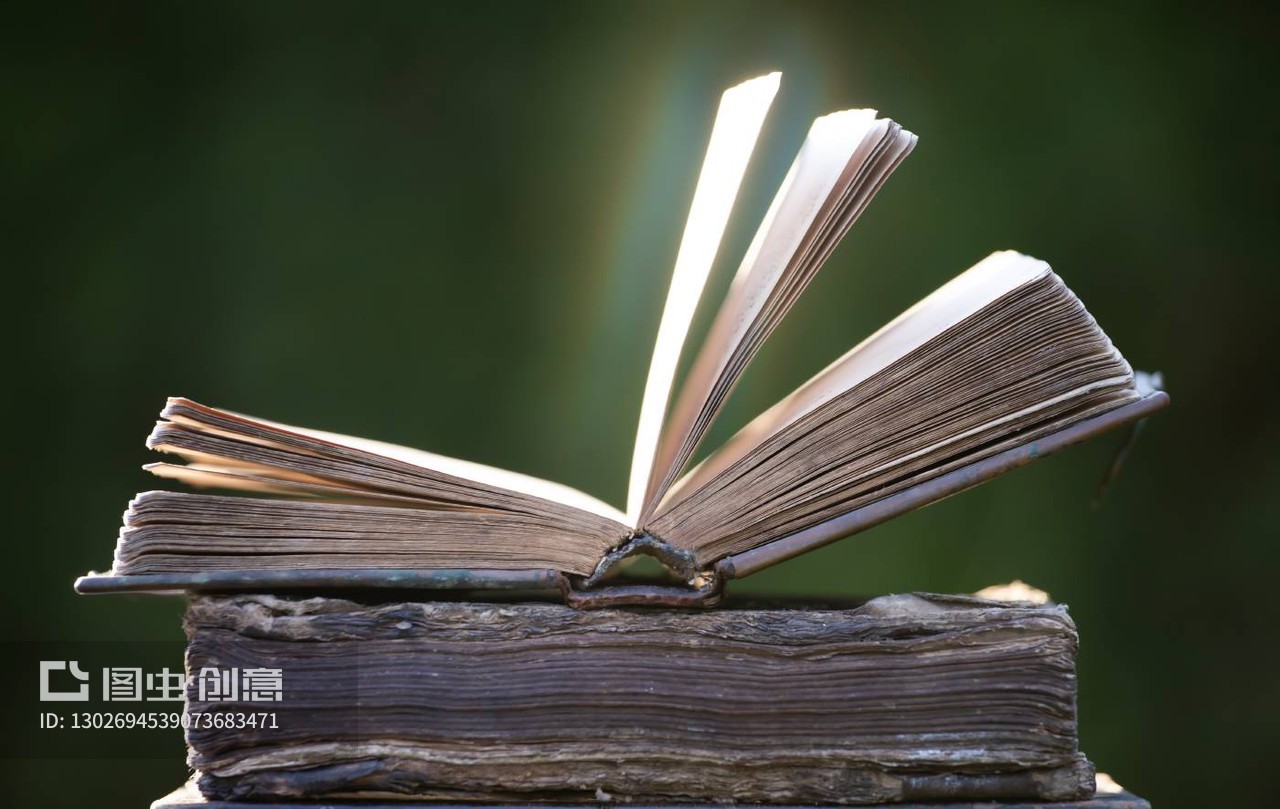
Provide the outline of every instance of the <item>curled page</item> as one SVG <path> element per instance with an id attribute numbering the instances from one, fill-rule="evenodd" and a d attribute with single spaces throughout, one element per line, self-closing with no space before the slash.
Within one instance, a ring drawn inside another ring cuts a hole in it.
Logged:
<path id="1" fill-rule="evenodd" d="M 627 517 L 631 525 L 637 525 L 657 447 L 679 358 L 696 306 L 715 257 L 742 178 L 765 117 L 778 88 L 781 74 L 775 72 L 737 85 L 723 94 L 681 241 L 649 371 L 637 431 L 628 492 Z"/>

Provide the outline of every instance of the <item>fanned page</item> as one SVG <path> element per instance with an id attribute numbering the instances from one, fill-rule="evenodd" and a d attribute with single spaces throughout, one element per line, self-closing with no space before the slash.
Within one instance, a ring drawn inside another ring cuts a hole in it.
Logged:
<path id="1" fill-rule="evenodd" d="M 628 491 L 627 523 L 637 525 L 680 355 L 699 299 L 712 266 L 749 159 L 765 117 L 778 88 L 781 76 L 777 72 L 739 84 L 723 93 L 678 252 L 647 379 L 636 436 Z"/>
<path id="2" fill-rule="evenodd" d="M 159 492 L 140 494 L 126 514 L 113 570 L 120 574 L 183 572 L 221 568 L 254 569 L 301 567 L 352 568 L 456 568 L 511 569 L 547 568 L 589 574 L 602 554 L 630 534 L 619 511 L 576 490 L 535 478 L 381 442 L 273 423 L 175 398 L 170 399 L 148 441 L 150 448 L 180 456 L 187 464 L 155 463 L 148 468 L 158 475 L 196 485 L 250 493 L 288 496 L 280 500 Z"/>
<path id="3" fill-rule="evenodd" d="M 845 110 L 816 119 L 740 266 L 726 298 L 680 392 L 663 432 L 656 457 L 646 480 L 638 524 L 646 527 L 659 501 L 685 467 L 752 357 L 797 299 L 894 169 L 904 160 L 916 143 L 916 136 L 889 120 L 876 118 L 876 110 Z"/>
<path id="4" fill-rule="evenodd" d="M 911 308 L 752 422 L 673 487 L 649 524 L 652 532 L 674 546 L 693 551 L 701 563 L 765 544 L 942 473 L 1140 398 L 1131 369 L 1080 302 L 1044 262 L 1008 251 L 991 255 Z"/>

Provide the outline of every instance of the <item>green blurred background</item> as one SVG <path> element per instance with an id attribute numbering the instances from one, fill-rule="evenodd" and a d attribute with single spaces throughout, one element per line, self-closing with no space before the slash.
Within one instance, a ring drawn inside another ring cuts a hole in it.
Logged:
<path id="1" fill-rule="evenodd" d="M 903 308 L 994 249 L 1014 247 L 1052 262 L 1136 367 L 1164 371 L 1174 406 L 1150 423 L 1101 509 L 1090 502 L 1120 438 L 1113 435 L 754 577 L 739 589 L 825 593 L 968 590 L 1021 577 L 1069 604 L 1082 632 L 1080 721 L 1085 752 L 1157 806 L 1262 805 L 1277 747 L 1276 538 L 1279 435 L 1266 380 L 1276 361 L 1274 14 L 1257 9 L 1162 5 L 653 3 L 524 4 L 105 4 L 11 8 L 4 33 L 2 172 L 7 193 L 5 259 L 9 531 L 2 631 L 14 656 L 33 640 L 178 640 L 180 599 L 73 596 L 73 577 L 108 565 L 121 511 L 135 491 L 153 487 L 142 442 L 166 395 L 180 395 L 274 419 L 398 442 L 553 478 L 621 504 L 645 369 L 683 220 L 720 90 L 774 68 L 785 74 L 708 291 L 720 295 L 812 118 L 839 107 L 876 106 L 922 139 L 753 365 L 716 431 L 722 438 Z M 118 748 L 81 760 L 47 759 L 11 709 L 4 786 L 11 805 L 142 806 L 185 779 L 180 736 L 173 733 L 159 759 Z M 21 681 L 8 699 L 30 709 L 35 685 Z"/>

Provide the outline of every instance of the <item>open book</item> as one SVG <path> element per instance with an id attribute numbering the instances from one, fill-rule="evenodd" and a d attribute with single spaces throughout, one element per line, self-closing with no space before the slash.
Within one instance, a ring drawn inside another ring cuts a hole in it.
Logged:
<path id="1" fill-rule="evenodd" d="M 872 110 L 843 110 L 815 120 L 752 242 L 677 394 L 674 383 L 687 333 L 762 123 L 780 82 L 777 73 L 744 82 L 723 94 L 677 257 L 642 403 L 625 512 L 571 487 L 391 444 L 269 422 L 177 398 L 168 401 L 147 445 L 180 461 L 150 464 L 153 474 L 203 488 L 257 495 L 252 497 L 156 491 L 139 494 L 128 507 L 110 574 L 85 577 L 76 586 L 86 592 L 120 589 L 229 589 L 271 586 L 562 587 L 571 595 L 604 591 L 628 558 L 645 553 L 664 563 L 670 583 L 613 589 L 615 599 L 678 603 L 686 591 L 706 603 L 727 578 L 741 575 L 950 494 L 1080 438 L 1148 414 L 1168 401 L 1163 393 L 1140 390 L 1130 367 L 1073 293 L 1046 263 L 1015 252 L 996 252 L 921 300 L 758 417 L 691 469 L 692 458 L 745 368 L 888 177 L 913 150 L 916 136 Z"/>

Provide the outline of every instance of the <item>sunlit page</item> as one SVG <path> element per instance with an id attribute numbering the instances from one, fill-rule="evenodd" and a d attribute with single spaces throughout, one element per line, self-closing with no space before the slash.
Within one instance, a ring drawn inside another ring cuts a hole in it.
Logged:
<path id="1" fill-rule="evenodd" d="M 678 253 L 650 368 L 641 409 L 628 491 L 627 514 L 630 525 L 635 525 L 641 509 L 681 350 L 689 329 L 695 308 L 714 260 L 743 175 L 766 114 L 779 85 L 780 73 L 773 73 L 737 85 L 723 93 Z"/>
<path id="2" fill-rule="evenodd" d="M 625 516 L 612 506 L 571 487 L 520 473 L 385 442 L 325 431 L 289 425 L 218 409 L 181 399 L 189 405 L 245 422 L 388 458 L 493 489 L 504 490 L 530 496 L 576 508 L 621 523 Z M 201 424 L 182 417 L 170 416 L 169 420 L 175 423 L 192 425 L 203 431 L 226 436 L 237 440 L 279 447 L 284 446 L 272 441 L 255 438 Z M 224 459 L 210 459 L 211 463 L 222 465 L 233 463 Z M 185 457 L 193 454 L 185 452 L 177 452 Z"/>
<path id="3" fill-rule="evenodd" d="M 767 301 L 787 275 L 799 272 L 805 240 L 811 237 L 816 220 L 832 216 L 831 194 L 852 160 L 859 166 L 866 162 L 888 127 L 888 122 L 877 119 L 874 109 L 840 111 L 817 119 L 812 126 L 740 266 L 726 298 L 695 361 L 663 431 L 647 485 L 641 519 L 647 519 L 664 492 L 664 481 L 673 481 L 691 455 L 690 437 L 701 437 L 699 419 L 715 387 L 737 376 L 729 375 L 728 366 L 756 325 Z"/>
<path id="4" fill-rule="evenodd" d="M 577 508 L 611 519 L 620 521 L 621 514 L 613 507 L 589 495 L 565 485 L 495 467 L 384 442 L 305 428 L 284 426 L 289 430 L 307 436 L 397 460 L 464 480 L 469 480 L 488 486 L 528 495 Z"/>

